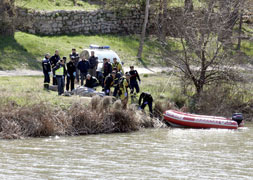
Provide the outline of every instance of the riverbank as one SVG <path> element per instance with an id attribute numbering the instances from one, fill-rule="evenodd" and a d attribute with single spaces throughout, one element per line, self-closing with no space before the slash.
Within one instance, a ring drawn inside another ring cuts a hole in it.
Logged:
<path id="1" fill-rule="evenodd" d="M 137 110 L 137 106 L 129 104 L 129 109 L 125 110 L 121 109 L 121 103 L 117 101 L 115 102 L 109 98 L 100 99 L 96 97 L 92 98 L 75 96 L 68 97 L 62 96 L 58 96 L 56 92 L 43 90 L 43 76 L 10 76 L 8 77 L 0 77 L 0 82 L 2 86 L 0 88 L 1 93 L 0 96 L 0 138 L 7 139 L 17 138 L 36 137 L 53 136 L 58 135 L 60 136 L 71 135 L 95 134 L 102 133 L 129 132 L 136 131 L 144 127 L 159 127 L 165 125 L 156 118 L 152 119 L 147 115 Z M 152 91 L 160 92 L 154 81 L 162 83 L 164 81 L 155 74 L 142 74 L 141 77 L 143 81 L 141 88 L 144 91 Z M 154 99 L 160 95 L 154 93 L 153 95 Z"/>
<path id="2" fill-rule="evenodd" d="M 19 105 L 12 101 L 7 104 L 0 107 L 0 139 L 12 139 L 32 137 L 64 136 L 70 136 L 94 134 L 109 133 L 122 133 L 136 131 L 141 128 L 158 127 L 166 127 L 163 123 L 157 119 L 152 119 L 147 115 L 141 111 L 137 111 L 137 106 L 130 106 L 126 109 L 122 109 L 121 101 L 113 101 L 112 97 L 108 97 L 102 98 L 98 96 L 94 96 L 89 103 L 73 103 L 69 108 L 65 109 L 59 107 L 55 107 L 46 102 L 41 102 L 30 105 L 19 106 Z"/>
<path id="3" fill-rule="evenodd" d="M 43 76 L 0 76 L 0 118 L 0 138 L 42 137 L 41 136 L 90 134 L 119 132 L 118 130 L 123 124 L 123 131 L 121 128 L 120 132 L 130 132 L 138 130 L 144 127 L 152 127 L 161 122 L 157 119 L 151 119 L 147 116 L 136 110 L 135 106 L 130 104 L 138 103 L 138 95 L 133 101 L 129 99 L 129 109 L 123 110 L 114 106 L 120 107 L 120 104 L 115 104 L 109 100 L 109 103 L 104 100 L 95 102 L 89 97 L 72 96 L 68 97 L 64 96 L 58 96 L 56 91 L 47 91 L 43 90 Z M 242 112 L 246 121 L 252 121 L 253 111 L 252 91 L 253 87 L 251 81 L 246 84 L 241 84 L 240 87 L 212 87 L 204 92 L 200 103 L 196 104 L 192 104 L 190 94 L 185 94 L 183 90 L 181 82 L 176 72 L 169 71 L 159 73 L 141 74 L 141 83 L 140 87 L 142 92 L 148 92 L 152 94 L 154 101 L 153 105 L 155 116 L 159 118 L 165 110 L 173 108 L 178 109 L 182 109 L 189 112 L 191 108 L 195 107 L 196 113 L 201 114 L 231 117 L 232 113 L 237 112 Z M 106 104 L 106 109 L 102 108 L 98 111 L 91 107 L 95 105 L 101 105 Z M 96 90 L 101 92 L 101 86 Z M 79 124 L 82 129 L 78 130 Z M 108 107 L 110 111 L 105 111 Z M 128 124 L 121 123 L 126 121 Z M 129 120 L 124 120 L 129 117 Z M 115 120 L 120 119 L 120 122 Z"/>

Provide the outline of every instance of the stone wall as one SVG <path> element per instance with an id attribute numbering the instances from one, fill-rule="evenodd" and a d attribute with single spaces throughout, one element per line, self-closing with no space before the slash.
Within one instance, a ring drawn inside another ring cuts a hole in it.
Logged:
<path id="1" fill-rule="evenodd" d="M 17 23 L 17 29 L 24 32 L 28 32 L 34 34 L 46 35 L 65 34 L 121 34 L 140 33 L 144 17 L 143 13 L 137 10 L 123 13 L 117 12 L 112 12 L 103 10 L 99 10 L 90 12 L 86 11 L 66 11 L 64 10 L 48 12 L 46 11 L 33 11 L 19 8 L 17 11 L 18 16 Z"/>

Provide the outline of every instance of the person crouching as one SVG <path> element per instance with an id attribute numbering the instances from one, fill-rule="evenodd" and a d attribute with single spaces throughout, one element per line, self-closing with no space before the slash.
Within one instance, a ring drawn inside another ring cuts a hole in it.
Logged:
<path id="1" fill-rule="evenodd" d="M 66 69 L 65 71 L 65 65 L 63 60 L 60 60 L 57 64 L 53 70 L 55 77 L 57 81 L 58 87 L 58 95 L 60 95 L 64 93 L 64 86 L 65 82 L 64 84 L 65 73 Z"/>
<path id="2" fill-rule="evenodd" d="M 98 86 L 99 84 L 99 82 L 96 77 L 92 76 L 89 74 L 87 74 L 86 79 L 85 87 L 90 88 L 94 88 Z"/>

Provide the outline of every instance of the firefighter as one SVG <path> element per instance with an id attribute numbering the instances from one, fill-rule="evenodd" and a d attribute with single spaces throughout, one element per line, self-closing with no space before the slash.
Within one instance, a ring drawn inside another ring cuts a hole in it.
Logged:
<path id="1" fill-rule="evenodd" d="M 113 86 L 116 75 L 116 71 L 112 71 L 112 73 L 108 75 L 105 79 L 104 83 L 104 87 L 105 95 L 109 96 L 110 94 L 110 88 Z"/>
<path id="2" fill-rule="evenodd" d="M 104 58 L 103 61 L 103 76 L 106 77 L 112 72 L 112 66 L 109 59 Z"/>
<path id="3" fill-rule="evenodd" d="M 48 52 L 45 56 L 45 57 L 42 62 L 42 65 L 44 77 L 44 88 L 45 90 L 49 90 L 50 77 L 51 71 L 51 65 L 49 60 L 50 56 L 50 55 Z"/>
<path id="4" fill-rule="evenodd" d="M 80 79 L 79 75 L 80 77 L 80 72 L 78 68 L 77 69 L 78 63 L 80 58 L 78 53 L 75 48 L 72 48 L 72 51 L 70 55 L 69 54 L 70 59 L 73 59 L 74 61 L 74 62 L 76 69 L 76 76 L 75 77 L 78 84 L 79 84 L 79 79 Z"/>
<path id="5" fill-rule="evenodd" d="M 134 66 L 130 66 L 130 69 L 129 74 L 131 75 L 130 80 L 130 84 L 131 94 L 134 93 L 134 88 L 136 91 L 136 93 L 139 93 L 140 90 L 139 87 L 137 80 L 138 79 L 140 85 L 141 81 L 139 75 L 137 71 L 138 70 L 134 70 Z"/>
<path id="6" fill-rule="evenodd" d="M 117 72 L 122 73 L 120 74 L 124 75 L 124 71 L 122 66 L 117 60 L 117 58 L 113 58 L 113 61 L 112 68 L 117 68 Z"/>
<path id="7" fill-rule="evenodd" d="M 151 118 L 153 113 L 152 111 L 152 107 L 153 99 L 152 95 L 146 92 L 142 92 L 139 98 L 139 108 L 143 110 L 145 110 L 143 109 L 147 106 L 145 105 L 148 105 L 150 114 Z"/>
<path id="8" fill-rule="evenodd" d="M 102 69 L 103 73 L 103 78 L 102 82 L 103 80 L 102 85 L 104 91 L 104 83 L 107 76 L 111 74 L 109 73 L 112 73 L 112 66 L 110 62 L 111 61 L 106 58 L 103 58 L 103 65 Z"/>
<path id="9" fill-rule="evenodd" d="M 116 74 L 114 81 L 113 88 L 114 86 L 113 96 L 116 97 L 117 97 L 119 89 L 119 85 L 118 87 L 119 81 L 122 76 L 120 72 L 118 72 L 116 67 L 114 67 L 113 70 L 114 72 L 115 70 Z"/>
<path id="10" fill-rule="evenodd" d="M 64 66 L 65 68 L 64 60 L 60 60 L 56 65 L 53 70 L 55 78 L 56 78 L 58 86 L 58 95 L 60 95 L 64 93 L 64 78 L 66 73 L 65 70 Z"/>
<path id="11" fill-rule="evenodd" d="M 87 74 L 86 78 L 86 82 L 85 87 L 90 88 L 94 88 L 98 86 L 99 84 L 99 82 L 96 77 L 93 76 L 89 74 Z"/>
<path id="12" fill-rule="evenodd" d="M 57 64 L 60 59 L 59 52 L 60 51 L 56 50 L 55 51 L 54 57 L 53 55 L 50 59 L 50 62 L 53 70 L 55 68 Z M 53 85 L 57 85 L 57 81 L 55 77 L 55 74 L 53 74 Z"/>
<path id="13" fill-rule="evenodd" d="M 130 75 L 127 71 L 127 73 L 125 73 L 125 78 L 124 76 L 122 77 L 121 78 L 119 82 L 119 97 L 122 103 L 122 108 L 125 109 L 127 108 L 128 99 L 129 95 L 128 94 L 128 90 L 130 82 Z"/>
<path id="14" fill-rule="evenodd" d="M 74 84 L 76 73 L 75 58 L 71 58 L 71 59 L 67 64 L 67 77 L 66 90 L 69 91 L 69 84 L 71 87 L 71 92 L 74 88 Z"/>

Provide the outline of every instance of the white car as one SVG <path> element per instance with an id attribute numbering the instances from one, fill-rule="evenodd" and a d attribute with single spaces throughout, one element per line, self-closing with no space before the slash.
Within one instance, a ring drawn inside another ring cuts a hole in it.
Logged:
<path id="1" fill-rule="evenodd" d="M 110 62 L 113 63 L 113 58 L 117 58 L 117 61 L 123 65 L 123 64 L 120 59 L 116 52 L 115 53 L 112 49 L 111 51 L 109 46 L 103 46 L 93 45 L 89 45 L 91 46 L 87 49 L 85 49 L 81 52 L 80 57 L 84 57 L 83 56 L 87 59 L 91 56 L 91 51 L 94 51 L 95 55 L 98 59 L 98 66 L 97 71 L 102 71 L 103 61 L 104 58 L 110 59 Z"/>

